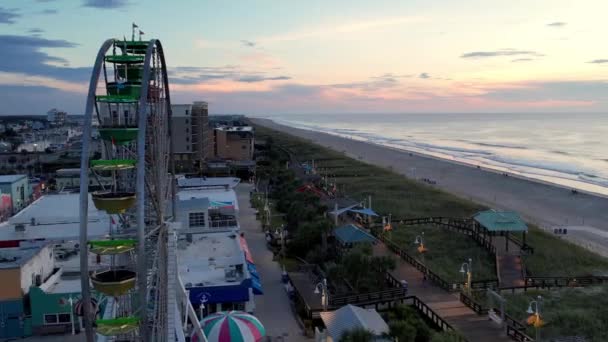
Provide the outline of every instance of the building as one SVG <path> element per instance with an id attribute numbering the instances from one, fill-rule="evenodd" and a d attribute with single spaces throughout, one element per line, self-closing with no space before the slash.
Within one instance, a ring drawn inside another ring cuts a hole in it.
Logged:
<path id="1" fill-rule="evenodd" d="M 56 171 L 55 179 L 56 181 L 56 189 L 60 190 L 65 189 L 78 189 L 80 186 L 80 168 L 64 168 Z M 103 176 L 99 176 L 95 177 L 91 174 L 89 180 L 89 187 L 95 188 L 100 187 L 100 184 L 106 187 L 111 187 L 113 183 L 112 177 Z"/>
<path id="2" fill-rule="evenodd" d="M 179 277 L 188 291 L 190 300 L 193 306 L 205 316 L 218 311 L 239 310 L 251 313 L 255 310 L 254 294 L 263 294 L 260 281 L 244 237 L 234 230 L 211 232 L 200 234 L 181 234 L 178 240 L 177 256 Z"/>
<path id="3" fill-rule="evenodd" d="M 389 332 L 389 327 L 375 309 L 366 309 L 355 306 L 349 304 L 335 311 L 320 312 L 320 316 L 327 330 L 322 331 L 316 330 L 315 334 L 316 336 L 315 340 L 321 342 L 337 342 L 342 340 L 342 337 L 345 332 L 357 329 L 361 329 L 369 331 L 372 335 L 372 341 L 387 341 L 392 341 L 391 337 L 386 337 Z"/>
<path id="4" fill-rule="evenodd" d="M 63 241 L 79 240 L 80 230 L 79 202 L 80 196 L 77 192 L 69 194 L 59 194 L 45 195 L 12 217 L 6 222 L 0 223 L 0 247 L 18 247 L 22 241 L 36 240 Z M 105 212 L 97 210 L 89 195 L 88 216 L 88 235 L 92 238 L 105 236 L 109 233 L 110 219 Z"/>
<path id="5" fill-rule="evenodd" d="M 234 161 L 253 161 L 254 145 L 254 131 L 252 126 L 235 126 L 231 127 L 223 126 L 214 129 L 215 141 L 215 156 L 219 158 Z"/>
<path id="6" fill-rule="evenodd" d="M 13 214 L 24 208 L 29 202 L 31 191 L 30 186 L 28 180 L 28 176 L 24 174 L 18 175 L 6 175 L 0 176 L 0 193 L 7 194 L 11 196 L 12 202 L 12 206 Z"/>
<path id="7" fill-rule="evenodd" d="M 82 325 L 81 319 L 75 312 L 81 299 L 81 281 L 79 272 L 64 272 L 60 268 L 57 276 L 45 286 L 32 286 L 29 292 L 29 297 L 31 317 L 31 329 L 33 335 L 44 335 L 54 333 L 69 333 L 73 330 L 77 334 L 80 330 Z M 94 295 L 95 299 L 94 303 L 100 303 L 100 295 Z"/>
<path id="8" fill-rule="evenodd" d="M 235 191 L 228 186 L 217 188 L 189 188 L 181 190 L 177 194 L 177 221 L 181 222 L 183 231 L 192 231 L 197 232 L 230 228 L 239 229 L 237 217 L 239 207 Z"/>
<path id="9" fill-rule="evenodd" d="M 67 121 L 67 113 L 63 111 L 60 111 L 54 108 L 47 112 L 47 120 L 50 124 L 58 126 L 60 126 L 64 125 Z"/>
<path id="10" fill-rule="evenodd" d="M 57 271 L 55 267 L 53 250 L 51 244 L 37 243 L 23 243 L 18 247 L 0 249 L 0 286 L 0 330 L 0 338 L 11 338 L 29 336 L 31 324 L 26 315 L 29 309 L 23 298 L 29 293 L 31 286 L 43 287 L 54 281 Z"/>
<path id="11" fill-rule="evenodd" d="M 207 159 L 213 156 L 213 138 L 209 129 L 208 106 L 207 102 L 195 102 L 192 104 L 178 104 L 172 105 L 172 138 L 176 168 L 180 171 L 192 172 L 200 170 Z"/>

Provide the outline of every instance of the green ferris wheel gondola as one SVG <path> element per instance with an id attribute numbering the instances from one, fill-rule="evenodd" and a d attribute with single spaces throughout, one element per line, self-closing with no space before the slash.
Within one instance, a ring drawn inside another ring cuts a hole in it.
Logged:
<path id="1" fill-rule="evenodd" d="M 99 171 L 111 171 L 126 170 L 134 168 L 136 165 L 137 161 L 133 159 L 111 159 L 109 160 L 92 160 L 90 164 L 92 169 Z"/>
<path id="2" fill-rule="evenodd" d="M 136 246 L 137 240 L 133 239 L 118 239 L 116 240 L 103 240 L 89 241 L 90 248 L 89 251 L 95 254 L 102 255 L 113 255 L 125 253 L 134 250 Z"/>
<path id="3" fill-rule="evenodd" d="M 106 336 L 111 336 L 122 335 L 130 333 L 136 330 L 138 326 L 139 322 L 139 318 L 135 317 L 119 317 L 119 318 L 100 320 L 96 320 L 95 322 L 97 326 L 96 331 L 100 334 Z"/>
<path id="4" fill-rule="evenodd" d="M 100 136 L 103 140 L 109 141 L 116 145 L 125 145 L 131 142 L 137 138 L 138 134 L 138 128 L 99 128 L 99 132 Z"/>
<path id="5" fill-rule="evenodd" d="M 110 63 L 125 64 L 140 64 L 144 62 L 144 56 L 138 55 L 110 55 L 105 57 L 105 61 Z"/>

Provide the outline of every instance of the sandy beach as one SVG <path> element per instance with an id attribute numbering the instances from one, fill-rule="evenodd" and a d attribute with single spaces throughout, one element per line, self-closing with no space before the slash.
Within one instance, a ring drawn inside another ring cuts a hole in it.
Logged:
<path id="1" fill-rule="evenodd" d="M 294 128 L 278 124 L 270 120 L 253 118 L 254 123 L 309 140 L 365 162 L 391 169 L 409 178 L 420 180 L 424 178 L 434 181 L 434 186 L 454 194 L 497 209 L 518 211 L 527 221 L 552 232 L 554 228 L 568 228 L 568 234 L 565 238 L 608 257 L 608 198 L 600 197 L 584 193 L 574 194 L 568 189 L 499 173 L 414 153 L 318 132 Z"/>

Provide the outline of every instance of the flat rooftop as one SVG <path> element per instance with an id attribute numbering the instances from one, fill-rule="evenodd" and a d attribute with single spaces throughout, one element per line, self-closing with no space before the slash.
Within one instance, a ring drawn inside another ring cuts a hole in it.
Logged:
<path id="1" fill-rule="evenodd" d="M 30 224 L 33 217 L 37 224 L 43 225 L 65 223 L 80 223 L 80 193 L 69 193 L 67 194 L 57 194 L 45 195 L 40 198 L 9 219 L 8 222 L 12 224 Z M 89 194 L 88 205 L 88 221 L 92 222 L 108 216 L 105 212 L 97 210 L 94 205 L 91 197 Z"/>
<path id="2" fill-rule="evenodd" d="M 47 244 L 39 243 L 25 246 L 10 248 L 4 248 L 0 249 L 0 269 L 8 269 L 19 268 L 25 264 L 42 250 Z"/>
<path id="3" fill-rule="evenodd" d="M 180 236 L 178 243 L 177 257 L 178 259 L 178 272 L 184 284 L 190 283 L 194 286 L 208 286 L 231 285 L 240 284 L 244 278 L 242 276 L 238 277 L 236 281 L 226 281 L 225 270 L 232 266 L 241 265 L 243 268 L 243 272 L 246 272 L 245 258 L 237 233 L 231 231 L 229 232 L 213 232 L 198 234 L 192 236 L 192 242 L 187 242 L 184 235 Z"/>
<path id="4" fill-rule="evenodd" d="M 59 277 L 55 283 L 50 286 L 46 292 L 49 293 L 59 294 L 64 293 L 77 293 L 81 292 L 81 279 L 79 273 L 74 273 L 72 274 L 63 274 Z"/>
<path id="5" fill-rule="evenodd" d="M 221 177 L 199 178 L 190 178 L 180 177 L 177 179 L 179 188 L 205 187 L 228 187 L 231 189 L 235 187 L 240 183 L 240 179 L 235 177 Z"/>
<path id="6" fill-rule="evenodd" d="M 18 174 L 20 175 L 1 175 L 0 178 L 0 184 L 12 183 L 22 179 L 23 178 L 27 178 L 27 175 L 23 174 Z"/>
<path id="7" fill-rule="evenodd" d="M 0 224 L 0 241 L 44 239 L 49 240 L 78 240 L 80 233 L 79 200 L 79 194 L 68 194 L 46 195 L 37 200 L 7 221 Z M 106 213 L 96 209 L 89 196 L 88 211 L 88 236 L 94 238 L 106 236 L 109 232 L 110 218 Z M 23 225 L 24 231 L 15 230 L 15 225 Z M 32 218 L 36 223 L 32 226 Z"/>
<path id="8" fill-rule="evenodd" d="M 239 209 L 237 198 L 235 191 L 231 189 L 213 189 L 181 189 L 177 194 L 179 201 L 184 201 L 197 198 L 208 198 L 209 202 L 209 208 L 213 209 L 233 206 L 235 211 L 238 211 Z"/>

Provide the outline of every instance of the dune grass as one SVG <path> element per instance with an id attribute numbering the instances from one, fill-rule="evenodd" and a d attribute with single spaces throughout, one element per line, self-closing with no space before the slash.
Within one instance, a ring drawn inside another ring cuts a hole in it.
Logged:
<path id="1" fill-rule="evenodd" d="M 412 256 L 426 265 L 443 279 L 449 282 L 464 282 L 464 274 L 459 273 L 462 263 L 472 258 L 473 280 L 481 280 L 496 279 L 495 259 L 493 255 L 481 247 L 470 238 L 460 233 L 446 230 L 440 227 L 419 225 L 413 226 L 403 226 L 395 225 L 394 229 L 390 234 L 390 238 L 397 243 Z M 427 252 L 420 254 L 415 243 L 416 236 L 421 236 L 424 232 L 423 241 Z"/>
<path id="2" fill-rule="evenodd" d="M 392 214 L 394 218 L 410 218 L 436 216 L 467 218 L 479 211 L 487 209 L 486 207 L 443 191 L 426 184 L 411 180 L 388 169 L 372 165 L 351 158 L 342 152 L 333 151 L 309 141 L 256 125 L 256 136 L 264 138 L 272 135 L 273 144 L 286 148 L 296 155 L 300 162 L 315 160 L 315 164 L 320 174 L 325 175 L 332 181 L 336 181 L 339 191 L 356 200 L 364 200 L 371 194 L 373 210 L 384 215 Z M 608 259 L 531 226 L 529 234 L 528 243 L 534 247 L 536 253 L 525 257 L 525 265 L 530 274 L 536 276 L 576 276 L 608 273 Z M 450 245 L 455 238 L 448 232 L 439 232 L 434 245 L 439 248 Z M 468 254 L 475 254 L 464 246 L 458 251 L 462 251 L 462 255 L 456 255 L 455 259 L 469 258 Z M 444 266 L 445 274 L 449 277 L 454 268 L 453 265 Z M 454 255 L 454 249 L 444 248 L 446 255 Z M 462 261 L 456 261 L 458 269 Z"/>
<path id="3" fill-rule="evenodd" d="M 521 321 L 525 320 L 529 315 L 526 311 L 531 300 L 537 300 L 538 295 L 542 295 L 541 318 L 546 324 L 541 330 L 541 336 L 543 340 L 547 341 L 553 338 L 571 336 L 582 336 L 588 341 L 608 341 L 608 303 L 608 287 L 576 288 L 564 288 L 552 291 L 530 291 L 526 293 L 505 296 L 507 301 L 506 308 L 507 313 Z M 530 336 L 535 337 L 535 331 L 533 327 L 528 327 L 527 332 Z"/>

